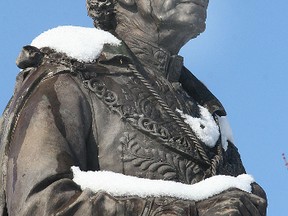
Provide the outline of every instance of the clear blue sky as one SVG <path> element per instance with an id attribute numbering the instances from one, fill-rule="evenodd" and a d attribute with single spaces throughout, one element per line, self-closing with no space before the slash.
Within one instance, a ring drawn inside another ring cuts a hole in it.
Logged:
<path id="1" fill-rule="evenodd" d="M 227 0 L 211 0 L 208 12 L 207 30 L 196 39 L 190 42 L 180 51 L 185 58 L 185 65 L 208 86 L 224 105 L 228 112 L 235 139 L 248 173 L 252 174 L 258 182 L 263 186 L 267 193 L 269 201 L 269 210 L 268 215 L 274 216 L 288 216 L 288 171 L 285 167 L 281 155 L 284 151 L 288 157 L 288 117 L 286 113 L 288 109 L 288 93 L 287 89 L 288 71 L 288 17 L 287 13 L 288 1 L 284 0 L 271 1 L 265 0 L 235 1 Z M 2 112 L 13 91 L 15 77 L 19 71 L 14 62 L 22 46 L 30 43 L 32 39 L 47 29 L 62 25 L 71 25 L 92 26 L 92 22 L 86 15 L 85 0 L 63 1 L 56 0 L 42 1 L 30 0 L 14 2 L 2 0 L 0 4 L 1 11 L 0 16 L 0 24 L 1 30 L 0 39 L 1 43 L 0 56 L 1 77 L 0 82 L 0 112 Z"/>

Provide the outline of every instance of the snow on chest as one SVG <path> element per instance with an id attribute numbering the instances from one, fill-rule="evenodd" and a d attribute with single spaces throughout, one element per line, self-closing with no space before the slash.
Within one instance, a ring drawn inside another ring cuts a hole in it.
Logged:
<path id="1" fill-rule="evenodd" d="M 212 115 L 211 114 L 205 107 L 198 105 L 200 113 L 200 118 L 189 116 L 191 115 L 185 114 L 181 110 L 177 109 L 176 111 L 179 112 L 185 123 L 187 123 L 195 133 L 197 137 L 209 147 L 211 147 L 211 148 L 215 146 L 220 136 L 219 128 Z"/>
<path id="2" fill-rule="evenodd" d="M 105 31 L 94 28 L 81 27 L 75 26 L 60 26 L 49 30 L 41 34 L 32 41 L 31 45 L 39 48 L 48 47 L 57 51 L 64 53 L 68 56 L 82 62 L 91 62 L 97 59 L 103 48 L 104 44 L 109 44 L 117 46 L 122 42 L 119 40 L 110 33 Z"/>

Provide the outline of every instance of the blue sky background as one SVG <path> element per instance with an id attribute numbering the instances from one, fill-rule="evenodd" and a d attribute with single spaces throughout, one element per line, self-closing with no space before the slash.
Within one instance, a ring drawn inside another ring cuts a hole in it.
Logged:
<path id="1" fill-rule="evenodd" d="M 288 171 L 285 166 L 281 154 L 285 152 L 288 157 L 288 129 L 287 125 L 288 95 L 287 87 L 288 73 L 288 17 L 287 13 L 288 1 L 284 0 L 271 1 L 265 0 L 251 0 L 247 1 L 233 0 L 211 0 L 208 11 L 207 30 L 195 40 L 191 41 L 179 53 L 185 57 L 185 64 L 198 78 L 202 80 L 221 101 L 228 112 L 235 139 L 248 173 L 253 174 L 258 183 L 262 185 L 267 193 L 269 201 L 269 208 L 268 215 L 283 216 L 288 215 Z M 0 83 L 0 112 L 2 112 L 13 91 L 15 77 L 19 71 L 14 62 L 22 46 L 29 44 L 37 35 L 46 30 L 61 25 L 69 25 L 92 26 L 92 21 L 86 16 L 85 1 L 81 0 L 67 1 L 53 0 L 45 1 L 28 0 L 24 1 L 0 1 L 1 10 L 0 17 L 0 72 L 1 76 Z"/>

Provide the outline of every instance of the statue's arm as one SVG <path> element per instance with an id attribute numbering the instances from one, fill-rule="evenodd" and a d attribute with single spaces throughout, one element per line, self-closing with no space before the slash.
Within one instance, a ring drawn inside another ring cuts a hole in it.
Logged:
<path id="1" fill-rule="evenodd" d="M 223 152 L 223 163 L 219 173 L 221 175 L 228 175 L 237 176 L 242 174 L 246 172 L 244 167 L 239 153 L 237 148 L 233 143 L 229 142 L 228 143 L 228 148 L 227 150 Z M 256 183 L 253 183 L 252 186 L 252 193 L 266 200 L 267 200 L 267 197 L 265 192 L 261 187 L 261 186 Z"/>
<path id="2" fill-rule="evenodd" d="M 267 197 L 265 191 L 256 182 L 251 185 L 252 189 L 251 193 L 244 192 L 238 189 L 233 188 L 226 191 L 220 194 L 199 202 L 197 202 L 197 208 L 200 216 L 219 215 L 223 216 L 230 215 L 240 216 L 245 215 L 262 216 L 266 216 L 267 202 Z M 223 161 L 218 174 L 221 175 L 228 175 L 237 176 L 246 172 L 244 167 L 239 153 L 237 147 L 233 143 L 229 142 L 227 150 L 223 152 Z"/>
<path id="3" fill-rule="evenodd" d="M 72 181 L 73 176 L 70 167 L 77 166 L 84 170 L 88 168 L 87 159 L 87 148 L 86 141 L 90 139 L 91 121 L 91 112 L 85 96 L 74 81 L 68 74 L 55 77 L 45 81 L 40 84 L 37 89 L 30 97 L 20 113 L 11 143 L 11 147 L 9 153 L 6 194 L 7 200 L 7 208 L 10 215 L 104 215 L 121 215 L 124 210 L 125 203 L 129 201 L 133 204 L 131 209 L 138 207 L 139 209 L 144 206 L 145 200 L 136 198 L 132 198 L 128 200 L 114 198 L 104 193 L 94 193 L 89 190 L 82 191 L 78 185 Z"/>
<path id="4" fill-rule="evenodd" d="M 250 193 L 244 192 L 238 189 L 229 189 L 229 190 L 205 200 L 196 203 L 199 216 L 212 216 L 210 215 L 225 216 L 231 215 L 234 216 L 266 216 L 266 212 L 267 204 L 266 199 L 260 197 L 260 196 Z"/>

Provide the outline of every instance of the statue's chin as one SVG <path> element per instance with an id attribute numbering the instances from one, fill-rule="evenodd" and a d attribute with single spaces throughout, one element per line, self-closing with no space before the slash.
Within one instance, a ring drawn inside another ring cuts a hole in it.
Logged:
<path id="1" fill-rule="evenodd" d="M 199 35 L 205 31 L 206 27 L 206 23 L 203 21 L 204 22 L 195 23 L 188 25 L 183 25 L 183 26 L 180 33 L 182 34 L 186 34 L 187 35 L 187 39 L 186 43 L 187 42 L 191 39 L 193 39 L 197 37 Z"/>
<path id="2" fill-rule="evenodd" d="M 204 32 L 206 28 L 206 24 L 207 23 L 203 22 L 201 23 L 197 26 L 197 30 L 198 34 L 196 35 L 198 35 L 203 32 Z"/>
<path id="3" fill-rule="evenodd" d="M 177 21 L 174 21 L 174 26 L 176 30 L 181 31 L 184 33 L 187 32 L 188 34 L 197 35 L 205 31 L 206 27 L 206 14 L 204 11 L 200 11 L 200 10 L 196 12 L 195 12 L 192 14 L 188 16 L 189 15 L 184 14 L 178 17 Z M 173 22 L 171 19 L 170 23 L 170 27 Z"/>

